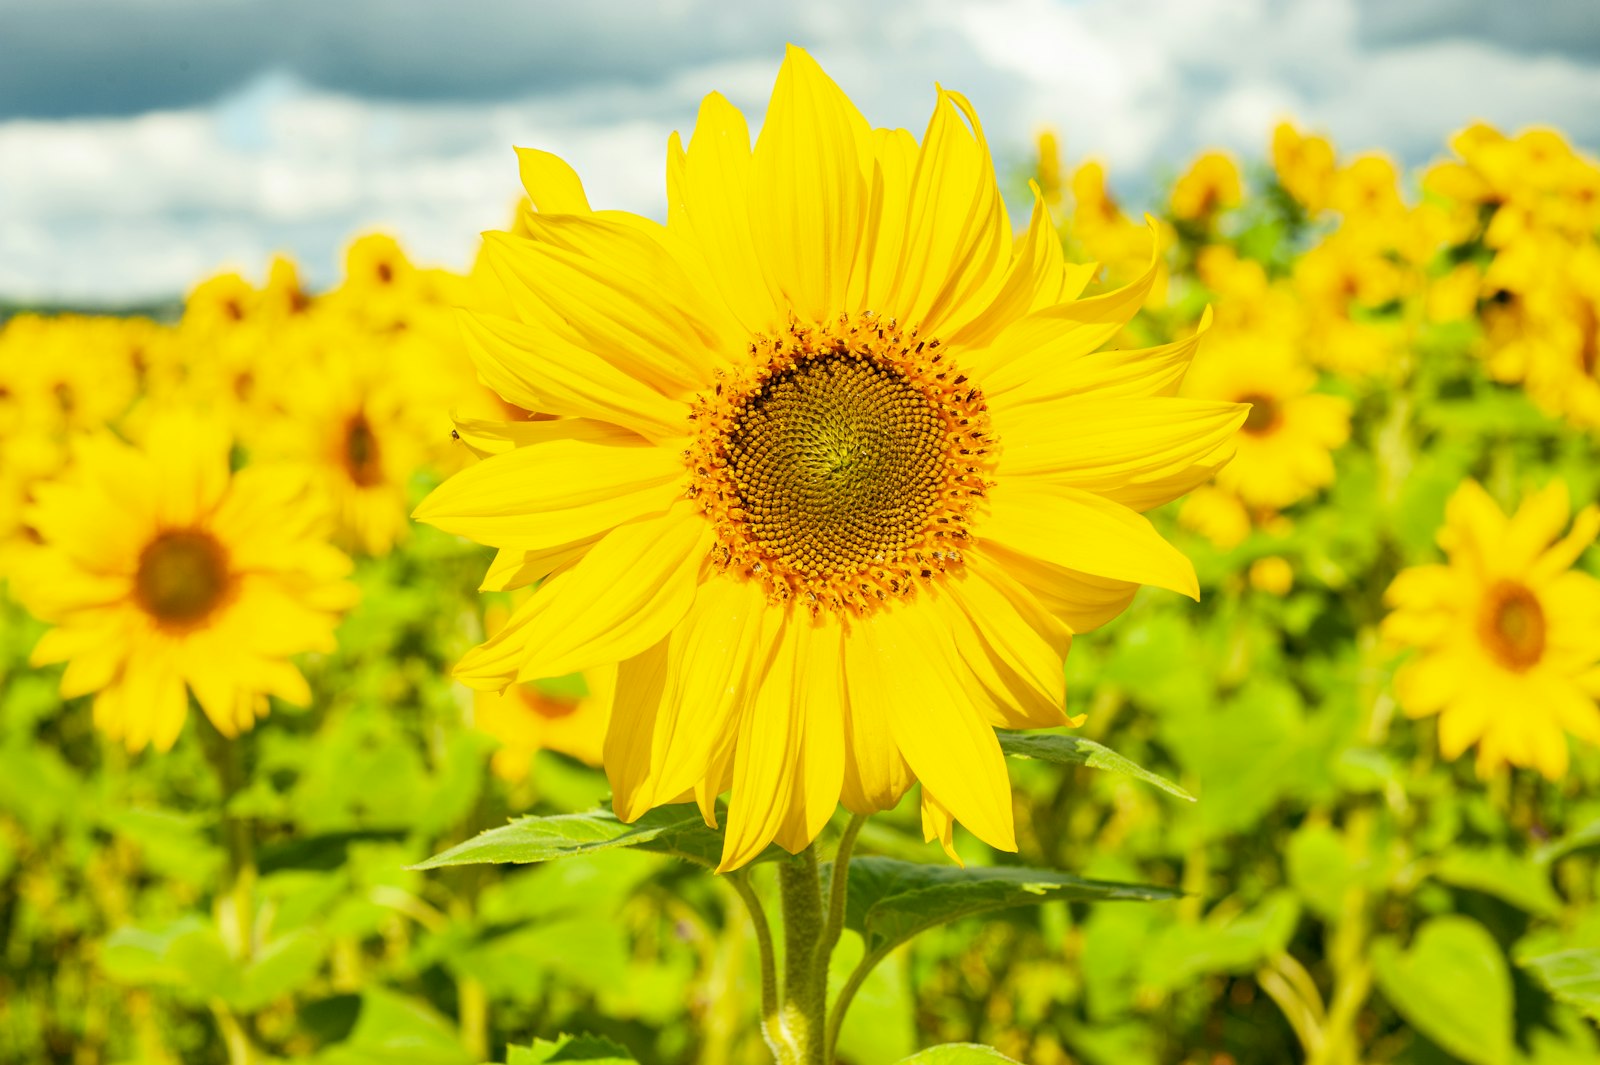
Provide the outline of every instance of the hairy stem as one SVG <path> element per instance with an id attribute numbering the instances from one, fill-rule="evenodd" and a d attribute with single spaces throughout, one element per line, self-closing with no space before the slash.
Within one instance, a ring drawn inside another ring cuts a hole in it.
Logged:
<path id="1" fill-rule="evenodd" d="M 761 969 L 761 1020 L 763 1037 L 777 1060 L 782 1060 L 783 1048 L 777 1040 L 778 996 L 774 947 L 770 926 L 761 902 L 749 881 L 748 866 L 730 874 L 724 879 L 734 890 L 747 910 L 755 930 Z"/>
<path id="2" fill-rule="evenodd" d="M 791 860 L 779 864 L 778 875 L 784 927 L 785 954 L 782 998 L 778 1013 L 779 1041 L 787 1053 L 779 1058 L 781 1065 L 826 1065 L 826 969 L 818 981 L 818 961 L 825 925 L 818 863 L 814 846 L 808 846 Z"/>

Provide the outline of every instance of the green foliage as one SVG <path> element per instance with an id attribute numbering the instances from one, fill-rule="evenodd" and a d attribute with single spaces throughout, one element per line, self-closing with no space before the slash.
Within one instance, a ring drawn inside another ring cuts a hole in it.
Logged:
<path id="1" fill-rule="evenodd" d="M 1513 997 L 1511 976 L 1498 944 L 1481 925 L 1465 917 L 1445 916 L 1432 919 L 1420 928 L 1409 948 L 1402 949 L 1393 939 L 1381 939 L 1373 944 L 1371 960 L 1378 987 L 1394 1007 L 1411 1024 L 1444 1049 L 1472 1065 L 1507 1065 L 1513 1058 Z"/>
<path id="2" fill-rule="evenodd" d="M 865 857 L 854 860 L 851 866 L 844 926 L 863 935 L 870 953 L 886 950 L 926 929 L 955 919 L 1018 906 L 1038 905 L 1050 901 L 1156 901 L 1174 898 L 1177 893 L 1163 888 L 1086 879 L 1062 873 L 1007 866 L 963 868 L 912 863 L 887 858 Z"/>
<path id="3" fill-rule="evenodd" d="M 1185 800 L 1194 801 L 1194 797 L 1182 788 L 1160 776 L 1149 771 L 1095 741 L 1077 736 L 1039 732 L 1024 733 L 998 730 L 997 735 L 1003 752 L 1011 757 L 1038 760 L 1060 765 L 1083 765 L 1129 775 Z"/>

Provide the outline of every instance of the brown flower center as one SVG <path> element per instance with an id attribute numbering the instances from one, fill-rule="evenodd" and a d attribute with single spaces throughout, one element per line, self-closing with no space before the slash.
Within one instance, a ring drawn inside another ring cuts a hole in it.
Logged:
<path id="1" fill-rule="evenodd" d="M 344 456 L 347 472 L 351 480 L 360 487 L 372 487 L 383 482 L 380 444 L 364 414 L 358 413 L 349 419 L 346 425 L 344 440 Z"/>
<path id="2" fill-rule="evenodd" d="M 1275 398 L 1259 393 L 1249 393 L 1240 397 L 1239 402 L 1251 404 L 1251 408 L 1242 427 L 1243 431 L 1255 435 L 1265 435 L 1276 429 L 1281 421 L 1282 415 L 1280 406 Z"/>
<path id="3" fill-rule="evenodd" d="M 137 603 L 163 627 L 187 629 L 205 620 L 227 597 L 231 585 L 227 555 L 221 544 L 208 532 L 193 528 L 168 530 L 157 535 L 142 551 L 135 576 L 134 592 Z"/>
<path id="4" fill-rule="evenodd" d="M 721 562 L 764 585 L 777 601 L 797 596 L 813 608 L 865 610 L 961 562 L 959 545 L 967 539 L 966 516 L 986 488 L 987 418 L 980 393 L 949 364 L 936 341 L 920 341 L 915 330 L 900 331 L 895 323 L 863 314 L 817 328 L 795 325 L 778 339 L 762 338 L 752 347 L 758 368 L 745 383 L 722 385 L 695 405 L 700 438 L 689 457 L 705 509 L 719 531 Z"/>
<path id="5" fill-rule="evenodd" d="M 1515 581 L 1501 580 L 1489 588 L 1482 605 L 1479 624 L 1480 638 L 1492 654 L 1507 668 L 1520 672 L 1529 669 L 1541 659 L 1546 645 L 1546 618 L 1538 599 L 1527 587 Z"/>

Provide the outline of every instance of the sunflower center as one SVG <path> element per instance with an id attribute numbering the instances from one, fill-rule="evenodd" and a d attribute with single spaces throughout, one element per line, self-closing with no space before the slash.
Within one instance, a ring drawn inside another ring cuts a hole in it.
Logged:
<path id="1" fill-rule="evenodd" d="M 777 601 L 797 597 L 813 608 L 867 610 L 960 563 L 968 514 L 984 490 L 983 470 L 990 444 L 982 397 L 940 352 L 938 343 L 865 313 L 817 328 L 795 325 L 778 338 L 761 338 L 752 348 L 756 366 L 745 381 L 723 385 L 695 405 L 698 439 L 689 455 L 700 497 L 720 536 L 718 558 L 730 568 L 762 582 Z"/>
<path id="2" fill-rule="evenodd" d="M 1515 671 L 1524 671 L 1536 664 L 1543 655 L 1546 641 L 1546 618 L 1537 598 L 1525 585 L 1503 579 L 1491 587 L 1485 596 L 1480 621 L 1480 633 L 1484 643 L 1502 664 Z"/>
<path id="3" fill-rule="evenodd" d="M 1277 427 L 1281 419 L 1281 410 L 1275 398 L 1259 393 L 1250 393 L 1240 397 L 1239 402 L 1250 404 L 1250 410 L 1242 427 L 1243 431 L 1255 435 L 1265 435 Z"/>
<path id="4" fill-rule="evenodd" d="M 347 421 L 344 438 L 344 458 L 347 471 L 352 481 L 360 487 L 371 487 L 383 482 L 379 442 L 364 414 L 357 413 Z"/>
<path id="5" fill-rule="evenodd" d="M 209 533 L 196 529 L 175 529 L 158 534 L 142 551 L 135 575 L 134 592 L 138 605 L 164 626 L 186 627 L 202 621 L 222 603 L 229 589 L 228 559 L 222 545 Z"/>

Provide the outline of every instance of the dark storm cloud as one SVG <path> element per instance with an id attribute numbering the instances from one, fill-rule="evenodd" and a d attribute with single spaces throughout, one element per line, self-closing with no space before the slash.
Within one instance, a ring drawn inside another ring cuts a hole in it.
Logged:
<path id="1" fill-rule="evenodd" d="M 407 100 L 488 100 L 557 93 L 572 87 L 602 83 L 650 85 L 687 65 L 739 58 L 804 30 L 805 8 L 676 0 L 558 5 L 520 0 L 272 0 L 5 0 L 0 3 L 0 119 L 122 115 L 205 104 L 267 71 L 287 71 L 315 86 L 357 95 Z"/>
<path id="2" fill-rule="evenodd" d="M 1512 52 L 1527 54 L 1559 54 L 1582 60 L 1600 59 L 1600 2 L 1590 0 L 1359 0 L 1360 25 L 1359 38 L 1363 43 L 1376 47 L 1414 44 L 1435 39 L 1460 39 L 1477 41 Z"/>

